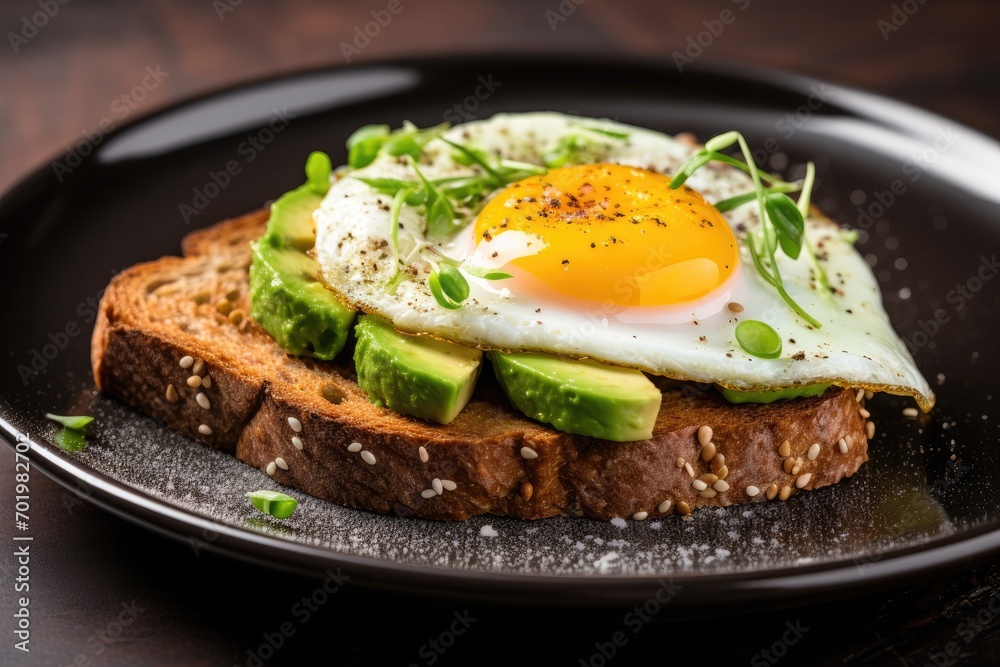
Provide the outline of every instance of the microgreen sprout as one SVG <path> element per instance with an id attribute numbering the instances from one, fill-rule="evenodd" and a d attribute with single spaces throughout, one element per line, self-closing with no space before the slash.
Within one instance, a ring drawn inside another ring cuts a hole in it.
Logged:
<path id="1" fill-rule="evenodd" d="M 94 417 L 85 415 L 81 416 L 63 416 L 50 413 L 46 413 L 46 418 L 56 422 L 67 428 L 74 430 L 81 430 L 94 421 Z"/>
<path id="2" fill-rule="evenodd" d="M 780 357 L 782 348 L 782 342 L 778 333 L 770 326 L 762 321 L 754 320 L 743 320 L 735 327 L 735 336 L 742 349 L 751 355 L 767 359 L 774 359 Z"/>
<path id="3" fill-rule="evenodd" d="M 87 442 L 85 434 L 86 427 L 94 421 L 94 417 L 85 415 L 79 416 L 64 416 L 48 413 L 45 417 L 64 426 L 55 436 L 56 443 L 63 449 L 67 451 L 80 451 L 84 449 Z"/>
<path id="4" fill-rule="evenodd" d="M 608 140 L 623 141 L 629 138 L 629 133 L 617 131 L 586 125 L 577 125 L 581 132 L 563 136 L 548 150 L 542 156 L 542 163 L 549 168 L 557 168 L 569 164 L 580 164 L 591 160 L 587 159 L 601 153 L 603 148 L 607 146 Z"/>
<path id="5" fill-rule="evenodd" d="M 802 308 L 787 292 L 777 264 L 777 249 L 795 261 L 804 249 L 811 262 L 824 293 L 829 294 L 829 281 L 806 237 L 804 221 L 808 214 L 811 191 L 815 176 L 815 168 L 811 162 L 807 164 L 805 177 L 801 182 L 787 183 L 758 170 L 746 140 L 740 132 L 731 131 L 709 139 L 701 150 L 695 152 L 677 171 L 670 183 L 671 188 L 679 188 L 695 172 L 710 161 L 718 161 L 738 168 L 750 175 L 754 186 L 754 191 L 721 201 L 716 208 L 724 212 L 747 202 L 756 201 L 760 223 L 759 229 L 747 233 L 746 242 L 756 269 L 763 279 L 774 288 L 790 308 L 814 327 L 821 328 L 821 323 Z M 738 143 L 744 158 L 744 162 L 720 152 Z M 799 201 L 793 201 L 787 193 L 800 190 Z"/>
<path id="6" fill-rule="evenodd" d="M 298 501 L 294 498 L 285 494 L 264 490 L 252 492 L 246 494 L 255 508 L 264 513 L 279 519 L 285 519 L 292 515 L 297 507 Z"/>
<path id="7" fill-rule="evenodd" d="M 391 132 L 388 125 L 366 125 L 357 130 L 347 139 L 348 157 L 348 165 L 353 168 L 362 168 L 371 164 L 382 151 L 393 156 L 408 155 L 414 159 L 419 159 L 426 144 L 443 133 L 448 127 L 447 123 L 423 130 L 409 122 L 404 122 L 403 127 Z"/>
<path id="8" fill-rule="evenodd" d="M 321 195 L 325 195 L 329 189 L 330 185 L 330 178 L 332 171 L 332 162 L 330 158 L 325 152 L 315 151 L 308 156 L 305 167 L 306 174 L 309 187 L 317 194 Z"/>
<path id="9" fill-rule="evenodd" d="M 492 192 L 529 176 L 546 173 L 545 167 L 518 161 L 493 158 L 483 151 L 440 137 L 446 126 L 440 126 L 423 131 L 407 123 L 401 130 L 391 131 L 384 125 L 365 126 L 352 134 L 348 141 L 349 164 L 353 169 L 370 165 L 381 152 L 396 156 L 408 156 L 417 179 L 413 180 L 353 176 L 376 191 L 393 197 L 390 209 L 390 237 L 393 254 L 393 272 L 386 286 L 388 293 L 394 293 L 407 276 L 400 268 L 409 262 L 401 256 L 399 241 L 400 218 L 403 206 L 424 207 L 425 231 L 428 239 L 446 239 L 465 223 L 460 211 L 473 209 Z M 437 302 L 444 308 L 457 309 L 468 297 L 471 289 L 463 273 L 490 281 L 511 278 L 510 274 L 499 270 L 456 261 L 446 257 L 432 243 L 418 243 L 415 254 L 429 250 L 438 256 L 439 261 L 428 276 L 428 285 Z M 439 137 L 454 150 L 453 159 L 457 164 L 476 168 L 479 173 L 435 179 L 427 179 L 417 163 L 427 142 Z"/>

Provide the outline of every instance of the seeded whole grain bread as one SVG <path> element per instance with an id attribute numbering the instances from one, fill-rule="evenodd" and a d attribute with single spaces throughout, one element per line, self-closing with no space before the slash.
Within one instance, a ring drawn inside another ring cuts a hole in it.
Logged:
<path id="1" fill-rule="evenodd" d="M 621 444 L 563 433 L 528 419 L 512 409 L 486 369 L 472 401 L 449 426 L 433 424 L 373 406 L 355 381 L 350 349 L 341 353 L 342 363 L 328 363 L 284 354 L 267 334 L 249 318 L 248 278 L 249 242 L 262 234 L 268 213 L 261 210 L 191 234 L 183 242 L 184 258 L 166 257 L 133 267 L 116 276 L 104 294 L 92 341 L 92 363 L 97 388 L 190 437 L 230 453 L 286 485 L 337 504 L 375 512 L 433 519 L 461 519 L 484 513 L 534 519 L 557 515 L 641 519 L 688 513 L 699 507 L 786 500 L 797 492 L 833 484 L 854 473 L 867 458 L 867 437 L 874 431 L 860 393 L 833 387 L 821 396 L 769 405 L 729 405 L 714 392 L 693 385 L 662 382 L 663 400 L 651 440 Z"/>

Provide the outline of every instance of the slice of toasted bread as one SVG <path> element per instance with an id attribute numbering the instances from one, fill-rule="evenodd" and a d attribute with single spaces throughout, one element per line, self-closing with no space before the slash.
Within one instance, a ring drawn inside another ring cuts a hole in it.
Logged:
<path id="1" fill-rule="evenodd" d="M 819 397 L 766 405 L 730 405 L 711 392 L 689 385 L 665 389 L 652 440 L 618 443 L 563 433 L 523 417 L 497 392 L 481 391 L 453 422 L 442 427 L 371 405 L 356 383 L 348 350 L 337 364 L 286 355 L 248 316 L 249 242 L 262 234 L 268 214 L 262 210 L 189 235 L 183 242 L 184 258 L 166 257 L 130 268 L 114 278 L 103 298 L 92 342 L 92 364 L 98 388 L 179 431 L 267 472 L 277 481 L 337 504 L 378 512 L 437 519 L 463 519 L 483 512 L 532 519 L 564 514 L 606 519 L 656 517 L 701 507 L 785 499 L 799 491 L 833 484 L 854 473 L 867 458 L 866 424 L 852 391 L 832 388 Z M 713 429 L 712 444 L 703 446 L 697 433 L 703 425 Z"/>

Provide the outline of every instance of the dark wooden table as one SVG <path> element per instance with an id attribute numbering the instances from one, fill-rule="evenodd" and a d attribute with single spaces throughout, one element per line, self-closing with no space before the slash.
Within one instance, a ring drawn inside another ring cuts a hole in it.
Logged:
<path id="1" fill-rule="evenodd" d="M 1000 137 L 1000 52 L 995 34 L 1000 8 L 996 0 L 906 0 L 779 3 L 760 0 L 624 2 L 572 0 L 461 2 L 401 0 L 404 11 L 371 43 L 348 56 L 355 62 L 400 56 L 476 51 L 576 51 L 655 55 L 669 59 L 727 8 L 747 6 L 705 49 L 704 57 L 778 67 L 859 87 L 917 104 Z M 0 4 L 0 27 L 6 35 L 0 61 L 0 192 L 83 136 L 82 132 L 110 115 L 145 113 L 172 101 L 223 85 L 307 66 L 345 62 L 344 43 L 389 2 L 263 2 L 259 0 L 156 0 L 147 2 L 14 0 Z M 15 561 L 4 549 L 0 663 L 4 665 L 253 665 L 260 646 L 272 638 L 294 603 L 315 590 L 316 582 L 218 558 L 154 535 L 84 503 L 79 503 L 54 483 L 35 474 L 32 491 L 35 540 L 31 579 L 32 654 L 14 652 L 11 618 Z M 852 600 L 770 612 L 735 607 L 729 619 L 655 622 L 616 652 L 615 663 L 663 663 L 689 653 L 703 663 L 901 665 L 1000 664 L 1000 567 L 989 563 L 955 577 Z M 376 593 L 348 585 L 286 639 L 266 664 L 519 664 L 541 654 L 522 642 L 526 636 L 545 638 L 541 653 L 554 664 L 601 664 L 597 648 L 621 624 L 623 612 L 554 611 L 423 600 Z M 478 619 L 440 658 L 428 643 L 447 628 L 456 612 Z M 0 446 L 0 498 L 13 498 L 13 454 Z M 138 100 L 129 93 L 157 65 L 165 75 Z M 35 16 L 47 6 L 52 17 Z"/>

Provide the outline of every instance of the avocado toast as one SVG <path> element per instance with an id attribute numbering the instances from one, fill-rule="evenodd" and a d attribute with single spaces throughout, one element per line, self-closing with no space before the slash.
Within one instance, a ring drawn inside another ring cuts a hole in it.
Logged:
<path id="1" fill-rule="evenodd" d="M 698 146 L 687 140 L 606 121 L 543 113 L 505 115 L 455 128 L 365 126 L 348 139 L 348 164 L 334 170 L 328 155 L 313 152 L 306 163 L 307 182 L 261 210 L 192 234 L 183 241 L 184 258 L 167 257 L 124 271 L 105 292 L 93 338 L 92 360 L 98 388 L 212 447 L 224 449 L 282 483 L 347 507 L 435 519 L 463 519 L 483 512 L 532 519 L 562 514 L 603 519 L 686 515 L 698 507 L 787 500 L 795 493 L 836 483 L 860 468 L 876 428 L 863 404 L 873 390 L 913 396 L 926 411 L 935 399 L 883 310 L 876 280 L 853 246 L 856 235 L 840 228 L 809 204 L 815 169 L 808 163 L 805 178 L 789 184 L 757 170 L 742 135 L 731 131 Z M 740 145 L 745 163 L 719 151 Z"/>
<path id="2" fill-rule="evenodd" d="M 521 415 L 496 388 L 484 382 L 465 408 L 446 426 L 375 406 L 357 383 L 352 356 L 344 353 L 331 363 L 285 353 L 250 315 L 250 243 L 263 235 L 269 213 L 261 210 L 188 235 L 183 243 L 184 258 L 166 257 L 130 268 L 114 278 L 103 297 L 91 352 L 97 388 L 188 436 L 225 451 L 271 475 L 278 482 L 335 503 L 364 510 L 433 519 L 460 519 L 486 513 L 532 519 L 564 514 L 599 519 L 656 517 L 675 513 L 686 514 L 699 507 L 786 500 L 795 493 L 833 484 L 854 473 L 868 458 L 863 393 L 832 387 L 820 396 L 764 405 L 732 405 L 712 390 L 689 384 L 665 384 L 651 439 L 622 443 L 562 432 Z"/>

